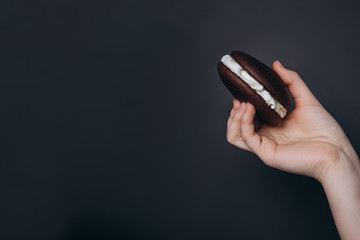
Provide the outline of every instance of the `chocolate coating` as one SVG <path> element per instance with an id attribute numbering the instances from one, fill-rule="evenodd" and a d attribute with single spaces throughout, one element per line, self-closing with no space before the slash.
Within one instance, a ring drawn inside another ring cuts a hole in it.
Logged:
<path id="1" fill-rule="evenodd" d="M 286 87 L 278 74 L 273 69 L 251 56 L 241 51 L 234 51 L 229 55 L 238 63 L 257 81 L 270 93 L 272 97 L 282 104 L 285 109 L 289 112 L 291 105 L 291 99 Z M 217 65 L 219 75 L 222 81 L 235 98 L 242 102 L 249 102 L 253 104 L 256 110 L 256 114 L 264 121 L 274 124 L 281 124 L 282 119 L 275 110 L 270 108 L 262 97 L 245 82 L 228 68 L 220 61 Z"/>

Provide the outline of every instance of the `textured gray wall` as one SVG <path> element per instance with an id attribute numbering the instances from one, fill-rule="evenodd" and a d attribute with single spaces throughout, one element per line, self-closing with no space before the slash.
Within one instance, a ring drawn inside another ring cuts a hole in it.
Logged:
<path id="1" fill-rule="evenodd" d="M 342 1 L 155 1 L 24 1 L 1 3 L 0 12 L 2 30 L 0 62 L 0 197 L 1 239 L 300 239 L 339 239 L 322 186 L 313 179 L 286 173 L 266 167 L 255 155 L 236 148 L 227 143 L 225 136 L 227 119 L 232 105 L 232 97 L 222 84 L 216 72 L 216 63 L 224 54 L 236 49 L 247 52 L 269 65 L 276 59 L 280 59 L 285 66 L 298 71 L 318 99 L 343 127 L 357 150 L 360 140 L 359 114 L 357 110 L 360 58 L 359 3 Z"/>

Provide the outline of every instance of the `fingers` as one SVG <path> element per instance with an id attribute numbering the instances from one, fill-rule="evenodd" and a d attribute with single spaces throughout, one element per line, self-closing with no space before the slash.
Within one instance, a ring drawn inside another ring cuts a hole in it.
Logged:
<path id="1" fill-rule="evenodd" d="M 233 102 L 233 107 L 231 111 L 230 115 L 228 119 L 227 125 L 228 129 L 234 117 L 235 113 L 238 109 L 241 103 L 238 100 L 234 99 Z"/>
<path id="2" fill-rule="evenodd" d="M 246 103 L 244 107 L 244 113 L 241 120 L 240 128 L 242 137 L 245 142 L 252 151 L 256 153 L 256 152 L 259 148 L 261 143 L 261 139 L 260 135 L 255 132 L 255 127 L 253 121 L 255 113 L 255 109 L 252 104 L 248 103 Z"/>
<path id="3" fill-rule="evenodd" d="M 228 123 L 227 134 L 227 138 L 228 142 L 244 150 L 250 151 L 249 147 L 246 144 L 243 140 L 241 134 L 241 121 L 245 108 L 244 109 L 245 103 L 242 103 L 238 102 L 239 104 L 237 110 L 232 113 L 229 118 Z M 233 108 L 232 112 L 235 109 Z M 235 103 L 234 106 L 235 108 Z"/>
<path id="4" fill-rule="evenodd" d="M 243 137 L 242 129 L 244 126 L 248 127 L 246 124 L 250 121 L 252 126 L 252 130 L 254 132 L 260 128 L 262 124 L 261 120 L 256 118 L 254 120 L 255 108 L 250 104 L 245 103 L 241 103 L 237 100 L 234 100 L 234 106 L 231 112 L 230 116 L 228 120 L 227 134 L 227 138 L 228 142 L 240 148 L 248 151 L 252 151 Z M 245 106 L 249 105 L 253 108 L 251 109 Z M 245 120 L 245 125 L 243 124 Z M 250 109 L 250 112 L 247 111 Z"/>
<path id="5" fill-rule="evenodd" d="M 253 152 L 260 158 L 262 159 L 264 163 L 270 166 L 275 166 L 275 159 L 277 144 L 274 140 L 268 137 L 259 135 L 254 128 L 254 124 L 253 120 L 255 113 L 255 108 L 251 103 L 247 103 L 244 115 L 243 114 L 241 125 L 241 131 L 242 137 L 244 141 L 251 150 Z"/>
<path id="6" fill-rule="evenodd" d="M 256 111 L 253 105 L 249 103 L 242 103 L 239 108 L 235 114 L 231 123 L 228 129 L 228 141 L 232 144 L 246 150 L 253 152 L 257 155 L 268 165 L 273 165 L 273 161 L 276 148 L 276 144 L 273 140 L 269 138 L 264 136 L 260 136 L 255 130 L 255 125 L 260 123 L 258 118 L 254 124 L 254 116 Z"/>
<path id="7" fill-rule="evenodd" d="M 273 62 L 273 68 L 287 86 L 290 92 L 293 97 L 295 102 L 295 106 L 300 107 L 298 106 L 303 106 L 311 104 L 320 104 L 305 83 L 297 73 L 291 70 L 287 69 L 277 60 Z"/>

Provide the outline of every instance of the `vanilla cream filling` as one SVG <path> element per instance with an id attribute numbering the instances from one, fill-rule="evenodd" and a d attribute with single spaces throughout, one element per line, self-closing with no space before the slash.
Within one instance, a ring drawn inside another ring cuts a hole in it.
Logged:
<path id="1" fill-rule="evenodd" d="M 282 119 L 285 116 L 287 111 L 277 100 L 273 98 L 267 90 L 265 90 L 263 86 L 252 77 L 248 74 L 248 72 L 244 69 L 229 55 L 226 55 L 222 57 L 221 62 L 245 82 L 253 89 L 264 99 L 268 106 L 269 106 L 277 112 Z"/>

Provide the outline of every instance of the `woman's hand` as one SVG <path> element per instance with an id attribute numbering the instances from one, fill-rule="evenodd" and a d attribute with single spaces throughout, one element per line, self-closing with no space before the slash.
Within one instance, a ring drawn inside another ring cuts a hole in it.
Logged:
<path id="1" fill-rule="evenodd" d="M 295 101 L 295 107 L 293 111 L 287 114 L 281 127 L 268 124 L 261 124 L 260 120 L 254 119 L 255 109 L 251 103 L 244 103 L 234 100 L 234 105 L 228 120 L 227 138 L 230 143 L 242 149 L 253 152 L 261 158 L 265 164 L 286 171 L 313 177 L 321 181 L 331 168 L 332 168 L 338 163 L 339 155 L 344 154 L 350 154 L 347 137 L 337 122 L 323 107 L 314 96 L 300 77 L 296 72 L 284 68 L 278 60 L 273 63 L 273 68 L 278 74 L 287 86 Z"/>
<path id="2" fill-rule="evenodd" d="M 358 156 L 342 129 L 336 121 L 323 107 L 314 96 L 297 73 L 283 67 L 279 61 L 275 61 L 272 68 L 277 72 L 287 86 L 295 101 L 295 107 L 293 111 L 287 114 L 281 126 L 262 124 L 259 119 L 254 119 L 255 109 L 251 103 L 241 103 L 235 99 L 227 125 L 227 138 L 230 143 L 242 149 L 250 151 L 258 155 L 267 165 L 289 172 L 315 177 L 323 186 L 327 195 L 337 228 L 342 239 L 360 239 L 360 165 Z"/>

